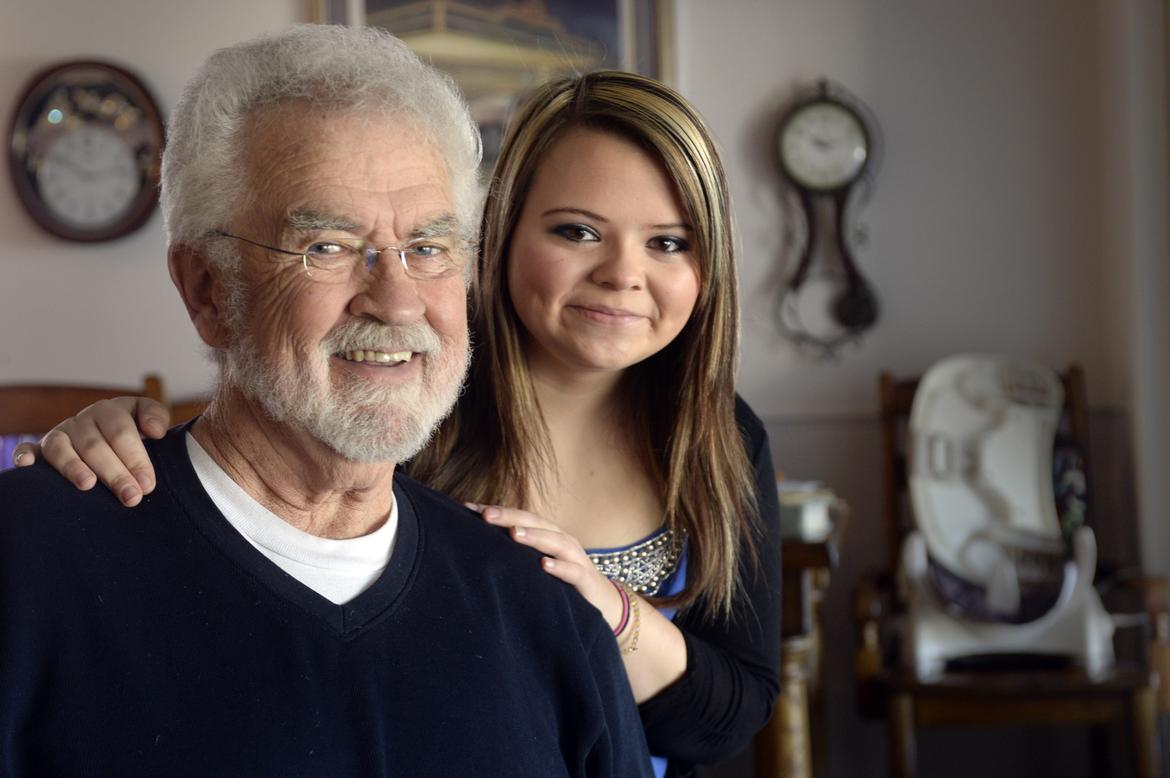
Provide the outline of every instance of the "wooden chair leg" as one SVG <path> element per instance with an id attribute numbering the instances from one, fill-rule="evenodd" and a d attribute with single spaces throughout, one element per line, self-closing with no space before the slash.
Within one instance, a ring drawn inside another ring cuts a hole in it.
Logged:
<path id="1" fill-rule="evenodd" d="M 891 778 L 917 778 L 916 754 L 914 704 L 911 696 L 903 694 L 890 694 L 887 718 Z"/>
<path id="2" fill-rule="evenodd" d="M 1132 748 L 1136 765 L 1135 775 L 1139 778 L 1160 778 L 1161 774 L 1160 744 L 1157 731 L 1155 694 L 1152 688 L 1136 690 L 1131 700 L 1131 709 L 1129 713 L 1132 737 Z"/>
<path id="3" fill-rule="evenodd" d="M 811 743 L 807 685 L 808 678 L 809 640 L 805 637 L 784 639 L 782 646 L 781 695 L 770 721 L 754 738 L 754 775 L 758 778 L 781 776 L 788 778 L 813 778 L 810 747 Z"/>

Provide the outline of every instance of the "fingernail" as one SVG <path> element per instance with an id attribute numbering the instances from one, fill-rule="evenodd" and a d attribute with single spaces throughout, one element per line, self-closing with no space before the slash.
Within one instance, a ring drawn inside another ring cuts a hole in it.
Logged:
<path id="1" fill-rule="evenodd" d="M 125 488 L 120 493 L 120 498 L 124 505 L 131 506 L 136 505 L 141 498 L 141 495 L 136 488 Z"/>
<path id="2" fill-rule="evenodd" d="M 482 516 L 488 520 L 493 520 L 499 518 L 501 514 L 499 509 L 494 507 L 487 507 L 482 509 Z"/>
<path id="3" fill-rule="evenodd" d="M 542 558 L 542 564 L 545 569 L 552 569 L 556 567 L 556 561 L 551 558 Z"/>
<path id="4" fill-rule="evenodd" d="M 516 527 L 514 531 L 516 537 L 523 537 L 527 536 L 527 529 L 523 527 Z"/>
<path id="5" fill-rule="evenodd" d="M 29 453 L 25 451 L 22 451 L 15 454 L 13 460 L 13 464 L 18 466 L 25 460 Z"/>
<path id="6" fill-rule="evenodd" d="M 466 508 L 478 512 L 482 510 L 482 506 L 476 503 L 464 501 L 463 504 Z"/>

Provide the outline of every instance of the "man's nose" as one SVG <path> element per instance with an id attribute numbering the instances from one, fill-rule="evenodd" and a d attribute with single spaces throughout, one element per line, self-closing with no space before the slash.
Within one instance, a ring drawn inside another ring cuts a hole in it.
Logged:
<path id="1" fill-rule="evenodd" d="M 391 250 L 382 252 L 373 267 L 358 280 L 360 286 L 350 304 L 350 312 L 355 315 L 365 316 L 390 324 L 408 323 L 420 320 L 426 312 L 426 306 L 420 294 L 419 282 L 407 275 L 399 254 Z"/>

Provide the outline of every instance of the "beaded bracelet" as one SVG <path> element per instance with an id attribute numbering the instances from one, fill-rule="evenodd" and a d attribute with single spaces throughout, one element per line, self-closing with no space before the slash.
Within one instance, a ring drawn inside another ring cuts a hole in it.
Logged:
<path id="1" fill-rule="evenodd" d="M 618 625 L 613 630 L 614 638 L 618 637 L 625 629 L 628 623 L 631 603 L 629 595 L 624 586 L 612 579 L 608 579 L 617 591 L 622 601 L 622 610 Z"/>

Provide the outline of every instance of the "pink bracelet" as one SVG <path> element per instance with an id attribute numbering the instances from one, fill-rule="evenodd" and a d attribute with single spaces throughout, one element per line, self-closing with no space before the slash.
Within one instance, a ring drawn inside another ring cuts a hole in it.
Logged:
<path id="1" fill-rule="evenodd" d="M 612 579 L 608 579 L 617 591 L 622 601 L 622 612 L 617 626 L 612 630 L 615 638 L 621 635 L 627 627 L 630 613 L 630 598 L 624 586 Z"/>

